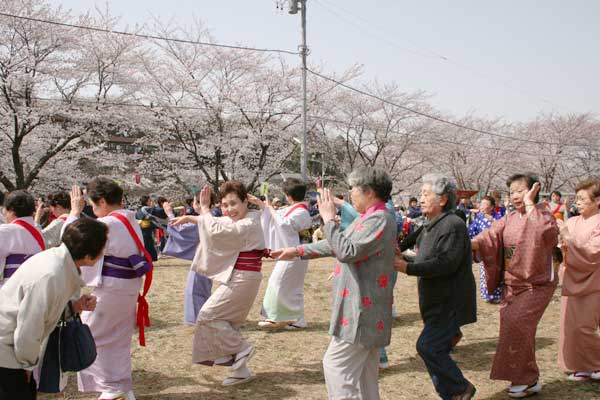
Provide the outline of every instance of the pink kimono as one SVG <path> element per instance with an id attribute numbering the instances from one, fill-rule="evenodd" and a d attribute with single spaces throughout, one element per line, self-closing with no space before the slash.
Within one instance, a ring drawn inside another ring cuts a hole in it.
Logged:
<path id="1" fill-rule="evenodd" d="M 565 237 L 566 245 L 565 258 L 562 271 L 562 281 L 561 316 L 559 350 L 559 363 L 563 369 L 574 372 L 600 370 L 600 336 L 598 332 L 600 324 L 600 213 L 586 219 L 581 216 L 569 218 L 566 224 L 569 234 Z"/>
<path id="2" fill-rule="evenodd" d="M 553 253 L 558 241 L 558 231 L 555 219 L 549 210 L 543 205 L 536 205 L 529 215 L 521 214 L 517 211 L 510 212 L 501 219 L 494 222 L 488 230 L 482 232 L 473 240 L 479 244 L 479 254 L 484 264 L 488 286 L 488 290 L 494 290 L 503 278 L 506 286 L 503 296 L 500 311 L 500 327 L 499 340 L 491 371 L 491 379 L 509 381 L 514 385 L 530 385 L 538 379 L 539 371 L 535 357 L 535 336 L 538 324 L 553 295 L 558 282 Z"/>

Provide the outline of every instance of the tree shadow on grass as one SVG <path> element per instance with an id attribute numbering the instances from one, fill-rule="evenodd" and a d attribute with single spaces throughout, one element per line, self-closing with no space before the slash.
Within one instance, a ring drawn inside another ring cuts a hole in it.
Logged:
<path id="1" fill-rule="evenodd" d="M 307 328 L 300 329 L 294 330 L 289 330 L 282 326 L 281 328 L 275 329 L 264 329 L 258 327 L 258 320 L 247 320 L 242 327 L 241 330 L 247 332 L 252 332 L 259 331 L 267 333 L 279 333 L 283 332 L 287 333 L 291 333 L 298 332 L 296 333 L 309 332 L 322 332 L 327 333 L 329 329 L 329 321 L 318 321 L 320 322 L 312 321 L 309 323 Z"/>
<path id="2" fill-rule="evenodd" d="M 549 400 L 598 400 L 600 397 L 600 383 L 592 381 L 582 382 L 575 382 L 567 381 L 566 378 L 543 383 L 542 392 L 536 397 L 540 399 Z M 486 397 L 481 400 L 505 400 L 508 398 L 506 390 L 502 390 L 490 396 Z"/>
<path id="3" fill-rule="evenodd" d="M 405 313 L 397 316 L 393 321 L 393 327 L 396 327 L 409 326 L 422 321 L 422 319 L 420 313 Z"/>

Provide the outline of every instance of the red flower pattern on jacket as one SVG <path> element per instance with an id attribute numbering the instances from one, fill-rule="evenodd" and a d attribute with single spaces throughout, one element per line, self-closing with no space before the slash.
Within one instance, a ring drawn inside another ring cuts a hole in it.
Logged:
<path id="1" fill-rule="evenodd" d="M 378 278 L 377 282 L 379 286 L 380 287 L 384 289 L 387 287 L 389 278 L 387 274 L 383 274 Z"/>

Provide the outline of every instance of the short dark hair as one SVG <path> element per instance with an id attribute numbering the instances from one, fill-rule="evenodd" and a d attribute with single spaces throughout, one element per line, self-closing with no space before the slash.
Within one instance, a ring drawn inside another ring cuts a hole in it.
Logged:
<path id="1" fill-rule="evenodd" d="M 167 199 L 165 197 L 159 196 L 157 199 L 157 204 L 161 207 L 164 202 L 167 202 Z"/>
<path id="2" fill-rule="evenodd" d="M 34 197 L 28 192 L 24 190 L 16 190 L 9 193 L 6 196 L 4 200 L 4 206 L 7 211 L 13 211 L 17 218 L 32 216 L 36 209 Z"/>
<path id="3" fill-rule="evenodd" d="M 147 202 L 151 199 L 150 198 L 148 195 L 144 195 L 140 197 L 140 206 L 142 207 L 147 206 Z"/>
<path id="4" fill-rule="evenodd" d="M 554 191 L 550 193 L 552 194 L 550 195 L 554 194 L 558 195 L 559 198 L 563 197 L 562 196 L 561 192 L 557 190 Z"/>
<path id="5" fill-rule="evenodd" d="M 185 203 L 187 206 L 192 207 L 193 205 L 193 198 L 189 197 L 185 199 Z"/>
<path id="6" fill-rule="evenodd" d="M 484 200 L 488 200 L 490 203 L 492 207 L 494 207 L 496 206 L 496 202 L 494 198 L 494 197 L 487 195 L 482 198 L 482 202 Z"/>
<path id="7" fill-rule="evenodd" d="M 535 183 L 540 183 L 540 180 L 538 176 L 532 173 L 518 173 L 509 177 L 506 182 L 507 187 L 511 188 L 510 187 L 511 184 L 516 181 L 524 181 L 529 189 L 531 189 Z M 539 191 L 534 200 L 535 204 L 539 202 Z"/>
<path id="8" fill-rule="evenodd" d="M 5 196 L 4 192 L 0 191 L 0 205 L 3 205 L 4 203 Z"/>
<path id="9" fill-rule="evenodd" d="M 104 199 L 108 205 L 117 205 L 122 203 L 123 195 L 123 190 L 114 180 L 103 177 L 97 177 L 90 181 L 87 186 L 87 193 L 89 197 L 94 203 L 98 203 L 100 199 Z"/>
<path id="10" fill-rule="evenodd" d="M 413 202 L 418 202 L 417 198 L 415 197 L 411 197 L 409 200 L 409 204 Z"/>
<path id="11" fill-rule="evenodd" d="M 62 236 L 62 242 L 65 244 L 74 260 L 79 260 L 88 256 L 93 259 L 97 258 L 105 247 L 107 241 L 108 229 L 107 225 L 102 222 L 89 218 L 80 218 L 67 226 Z"/>
<path id="12" fill-rule="evenodd" d="M 237 196 L 242 202 L 247 200 L 247 190 L 244 184 L 238 181 L 232 181 L 234 180 L 225 182 L 220 186 L 218 195 L 219 199 L 219 203 L 227 194 L 233 193 L 237 195 Z"/>
<path id="13" fill-rule="evenodd" d="M 307 189 L 307 185 L 299 179 L 295 178 L 288 178 L 283 184 L 282 189 L 285 194 L 289 196 L 295 201 L 303 201 L 305 197 Z"/>
<path id="14" fill-rule="evenodd" d="M 71 210 L 71 203 L 70 194 L 64 191 L 59 191 L 61 192 L 55 192 L 49 195 L 48 196 L 48 204 L 51 206 L 55 207 L 58 205 L 65 209 Z"/>

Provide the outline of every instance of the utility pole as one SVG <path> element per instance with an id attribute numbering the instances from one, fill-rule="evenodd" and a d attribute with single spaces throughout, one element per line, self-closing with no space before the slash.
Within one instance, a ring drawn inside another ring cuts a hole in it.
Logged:
<path id="1" fill-rule="evenodd" d="M 302 129 L 301 152 L 301 163 L 300 172 L 304 179 L 307 180 L 307 165 L 308 155 L 307 138 L 308 134 L 307 129 L 307 59 L 308 49 L 306 43 L 306 6 L 307 0 L 288 0 L 289 7 L 288 12 L 291 14 L 297 14 L 299 8 L 301 15 L 301 34 L 302 42 L 299 48 L 302 62 L 302 102 Z"/>

